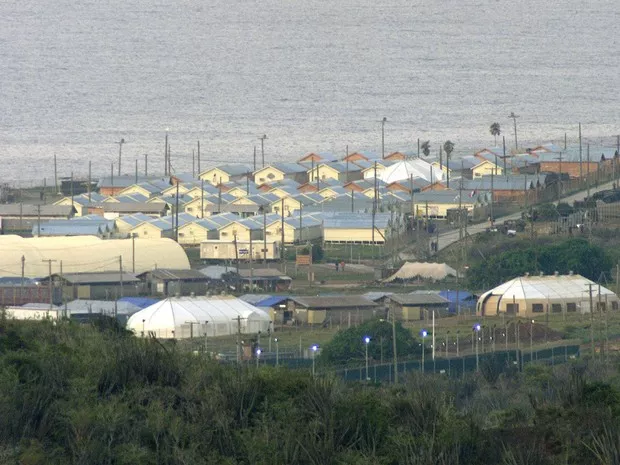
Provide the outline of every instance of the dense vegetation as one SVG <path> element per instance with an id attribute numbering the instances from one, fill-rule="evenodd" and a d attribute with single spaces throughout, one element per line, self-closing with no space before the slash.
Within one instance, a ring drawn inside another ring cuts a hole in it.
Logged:
<path id="1" fill-rule="evenodd" d="M 612 260 L 603 248 L 582 238 L 571 238 L 557 243 L 527 242 L 515 242 L 510 249 L 497 253 L 491 253 L 485 256 L 485 259 L 472 265 L 467 273 L 468 284 L 471 289 L 485 289 L 495 286 L 515 277 L 541 272 L 545 274 L 552 274 L 557 271 L 561 274 L 567 274 L 572 271 L 597 282 L 603 273 L 608 275 L 613 265 Z"/>
<path id="2" fill-rule="evenodd" d="M 0 463 L 21 464 L 451 464 L 617 464 L 620 457 L 620 397 L 617 365 L 575 363 L 558 367 L 531 366 L 524 373 L 508 372 L 500 375 L 492 366 L 484 366 L 481 375 L 454 380 L 441 376 L 412 376 L 399 386 L 347 385 L 329 378 L 312 379 L 308 372 L 222 365 L 179 350 L 173 343 L 161 345 L 157 340 L 138 340 L 113 325 L 81 326 L 70 324 L 8 322 L 0 320 Z"/>
<path id="3" fill-rule="evenodd" d="M 341 365 L 350 364 L 359 366 L 364 362 L 366 349 L 363 341 L 366 336 L 372 338 L 372 343 L 368 345 L 368 357 L 373 360 L 385 360 L 390 361 L 393 357 L 392 323 L 384 320 L 371 320 L 338 332 L 330 342 L 322 347 L 319 361 L 326 365 Z M 420 354 L 421 350 L 419 344 L 408 329 L 404 328 L 400 322 L 396 322 L 395 326 L 397 353 L 399 357 L 410 357 Z"/>

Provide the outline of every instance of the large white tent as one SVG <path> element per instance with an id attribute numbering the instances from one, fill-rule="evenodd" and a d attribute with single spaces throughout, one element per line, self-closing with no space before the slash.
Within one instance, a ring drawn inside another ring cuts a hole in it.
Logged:
<path id="1" fill-rule="evenodd" d="M 411 177 L 424 179 L 429 182 L 439 181 L 443 180 L 444 174 L 439 168 L 434 166 L 423 159 L 416 158 L 402 161 L 392 164 L 384 169 L 380 176 L 381 180 L 388 184 L 398 181 L 411 179 Z"/>
<path id="2" fill-rule="evenodd" d="M 190 264 L 184 249 L 172 239 L 135 239 L 103 240 L 94 236 L 64 237 L 47 237 L 25 238 L 13 235 L 0 236 L 0 276 L 10 277 L 11 276 L 20 277 L 23 269 L 24 277 L 39 278 L 48 276 L 51 268 L 51 273 L 72 273 L 110 271 L 119 271 L 121 257 L 125 271 L 134 271 L 138 274 L 155 268 L 190 269 Z"/>
<path id="3" fill-rule="evenodd" d="M 456 270 L 444 263 L 409 262 L 405 262 L 398 271 L 383 281 L 384 282 L 391 282 L 397 279 L 408 280 L 416 278 L 429 279 L 435 281 L 439 281 L 444 279 L 448 276 L 456 276 Z"/>
<path id="4" fill-rule="evenodd" d="M 235 334 L 240 330 L 243 334 L 267 333 L 271 322 L 269 315 L 264 311 L 246 302 L 234 297 L 219 296 L 217 297 L 178 297 L 165 299 L 132 315 L 127 322 L 127 328 L 139 336 L 146 336 L 150 333 L 154 333 L 157 338 L 173 338 L 180 339 L 192 337 L 209 337 L 231 335 Z"/>
<path id="5" fill-rule="evenodd" d="M 528 275 L 512 279 L 486 292 L 480 296 L 477 306 L 477 314 L 489 316 L 505 313 L 517 316 L 536 316 L 537 314 L 574 312 L 579 313 L 589 313 L 592 308 L 604 310 L 618 310 L 619 304 L 618 296 L 608 289 L 578 274 L 561 275 L 557 274 L 549 276 Z"/>

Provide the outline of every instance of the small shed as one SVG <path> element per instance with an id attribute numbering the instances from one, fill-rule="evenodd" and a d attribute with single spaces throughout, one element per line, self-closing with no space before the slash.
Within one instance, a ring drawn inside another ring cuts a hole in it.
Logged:
<path id="1" fill-rule="evenodd" d="M 293 315 L 288 307 L 288 303 L 292 298 L 289 296 L 265 296 L 267 297 L 253 304 L 259 308 L 268 309 L 272 321 L 276 324 L 286 324 L 293 321 Z"/>
<path id="2" fill-rule="evenodd" d="M 402 321 L 409 321 L 426 319 L 433 311 L 437 312 L 436 315 L 444 315 L 448 313 L 449 300 L 434 293 L 420 293 L 418 294 L 394 294 L 389 297 L 390 302 L 389 307 L 389 311 L 398 319 Z"/>
<path id="3" fill-rule="evenodd" d="M 53 274 L 52 279 L 55 286 L 62 288 L 62 292 L 64 299 L 68 300 L 81 299 L 99 299 L 108 300 L 118 298 L 124 296 L 135 296 L 139 295 L 142 289 L 140 279 L 133 274 L 125 272 L 89 272 L 85 273 L 75 273 Z M 49 278 L 40 280 L 44 287 Z"/>
<path id="4" fill-rule="evenodd" d="M 150 295 L 162 295 L 166 296 L 185 295 L 204 295 L 207 291 L 207 285 L 209 278 L 199 270 L 185 270 L 163 269 L 159 268 L 137 275 L 145 283 L 145 287 L 148 291 Z"/>
<path id="5" fill-rule="evenodd" d="M 333 324 L 349 326 L 352 324 L 358 324 L 377 317 L 377 310 L 379 306 L 374 302 L 361 296 L 341 296 L 293 297 L 288 303 L 288 307 L 297 323 L 314 325 L 317 324 Z"/>

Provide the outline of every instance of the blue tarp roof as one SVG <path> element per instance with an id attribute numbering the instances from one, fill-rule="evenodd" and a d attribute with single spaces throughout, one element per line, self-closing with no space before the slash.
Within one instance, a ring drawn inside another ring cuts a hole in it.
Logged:
<path id="1" fill-rule="evenodd" d="M 440 296 L 445 298 L 451 302 L 457 302 L 457 290 L 442 290 L 438 292 Z M 475 296 L 471 293 L 467 291 L 463 290 L 458 290 L 458 300 L 462 302 L 466 300 L 470 299 Z"/>
<path id="2" fill-rule="evenodd" d="M 271 296 L 254 304 L 255 306 L 260 307 L 272 307 L 279 304 L 284 301 L 288 299 L 288 297 L 286 296 Z"/>
<path id="3" fill-rule="evenodd" d="M 143 309 L 152 305 L 160 301 L 158 299 L 143 297 L 122 297 L 119 301 L 130 303 L 134 305 Z"/>

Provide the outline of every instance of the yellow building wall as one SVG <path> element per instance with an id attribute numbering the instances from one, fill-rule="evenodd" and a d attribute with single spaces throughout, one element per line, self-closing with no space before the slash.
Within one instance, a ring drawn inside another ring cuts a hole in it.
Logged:
<path id="1" fill-rule="evenodd" d="M 372 231 L 370 228 L 366 229 L 330 228 L 324 227 L 323 233 L 325 242 L 357 243 L 364 242 L 372 242 Z M 383 243 L 384 239 L 380 233 L 375 229 L 375 243 Z M 380 232 L 385 236 L 387 235 L 386 231 L 384 230 Z"/>
<path id="2" fill-rule="evenodd" d="M 246 197 L 238 197 L 238 198 L 230 203 L 233 205 L 256 205 L 256 203 L 250 200 Z"/>
<path id="3" fill-rule="evenodd" d="M 333 198 L 338 196 L 338 194 L 331 189 L 329 188 L 325 188 L 318 192 L 319 196 L 320 195 L 324 198 Z"/>
<path id="4" fill-rule="evenodd" d="M 53 205 L 68 206 L 73 205 L 76 211 L 75 215 L 73 215 L 77 217 L 86 215 L 87 209 L 85 206 L 79 204 L 74 201 L 73 203 L 70 198 L 64 198 L 54 203 Z"/>
<path id="5" fill-rule="evenodd" d="M 202 193 L 202 189 L 199 187 L 195 187 L 185 192 L 184 196 L 185 195 L 186 195 L 192 198 L 200 198 Z M 204 194 L 205 198 L 209 195 L 206 191 Z"/>
<path id="6" fill-rule="evenodd" d="M 207 211 L 207 206 L 213 204 L 205 199 L 203 204 L 200 198 L 192 201 L 188 203 L 184 206 L 184 212 L 190 214 L 198 218 L 206 217 L 211 215 L 211 211 Z M 204 206 L 205 210 L 201 217 L 201 206 Z"/>
<path id="7" fill-rule="evenodd" d="M 374 166 L 371 166 L 373 167 L 363 169 L 362 171 L 363 179 L 372 179 L 375 177 L 375 173 Z M 385 169 L 386 168 L 382 165 L 377 164 L 376 172 L 377 176 L 377 178 L 380 178 L 382 173 Z"/>
<path id="8" fill-rule="evenodd" d="M 233 241 L 236 233 L 237 241 L 250 241 L 250 229 L 236 223 L 232 223 L 219 230 L 219 238 L 222 240 Z"/>
<path id="9" fill-rule="evenodd" d="M 271 190 L 270 189 L 269 193 L 273 194 L 279 197 L 280 198 L 286 198 L 291 196 L 291 194 L 279 188 L 275 188 Z"/>
<path id="10" fill-rule="evenodd" d="M 486 161 L 474 168 L 472 170 L 473 177 L 490 176 L 491 174 L 502 175 L 503 171 L 500 167 L 488 161 Z"/>
<path id="11" fill-rule="evenodd" d="M 272 212 L 282 215 L 281 209 L 284 208 L 284 215 L 285 217 L 289 216 L 295 210 L 299 210 L 300 204 L 298 200 L 288 197 L 280 201 L 272 203 Z"/>
<path id="12" fill-rule="evenodd" d="M 459 203 L 449 204 L 433 204 L 429 202 L 428 205 L 428 215 L 431 217 L 438 217 L 443 218 L 447 216 L 447 210 L 452 209 L 459 209 Z M 415 204 L 416 210 L 416 216 L 421 217 L 425 217 L 427 209 L 425 203 Z M 474 207 L 472 203 L 463 203 L 461 204 L 461 208 L 465 208 L 469 211 L 472 211 Z M 466 193 L 462 195 L 466 198 Z"/>
<path id="13" fill-rule="evenodd" d="M 333 168 L 329 166 L 325 165 L 320 165 L 314 169 L 309 171 L 309 181 L 316 181 L 317 172 L 318 170 L 318 175 L 319 179 L 332 179 L 339 180 L 339 172 Z"/>
<path id="14" fill-rule="evenodd" d="M 164 237 L 162 230 L 148 223 L 144 223 L 137 226 L 129 231 L 130 234 L 134 234 L 138 237 L 144 239 L 158 239 Z"/>
<path id="15" fill-rule="evenodd" d="M 166 196 L 169 195 L 176 195 L 177 189 L 177 187 L 178 186 L 174 185 L 162 191 L 162 195 Z M 178 189 L 179 195 L 184 195 L 189 191 L 188 187 L 179 184 Z"/>
<path id="16" fill-rule="evenodd" d="M 259 170 L 254 173 L 254 183 L 259 184 L 269 183 L 285 179 L 284 178 L 284 173 L 278 170 L 273 167 L 266 167 Z"/>
<path id="17" fill-rule="evenodd" d="M 325 321 L 326 317 L 326 310 L 308 310 L 307 313 L 307 323 L 310 324 L 321 324 Z"/>
<path id="18" fill-rule="evenodd" d="M 200 174 L 199 178 L 216 186 L 220 183 L 226 183 L 230 181 L 230 176 L 221 170 L 217 168 L 213 168 L 208 170 L 207 170 Z"/>
<path id="19" fill-rule="evenodd" d="M 151 197 L 151 193 L 142 187 L 140 186 L 134 185 L 126 188 L 121 191 L 116 195 L 120 196 L 123 195 L 138 194 L 142 195 L 148 198 Z"/>
<path id="20" fill-rule="evenodd" d="M 199 245 L 203 241 L 208 239 L 208 230 L 201 226 L 194 224 L 189 223 L 179 228 L 179 243 L 182 245 Z"/>
<path id="21" fill-rule="evenodd" d="M 235 187 L 227 191 L 227 193 L 235 197 L 239 198 L 244 197 L 247 195 L 245 189 L 241 187 Z"/>

